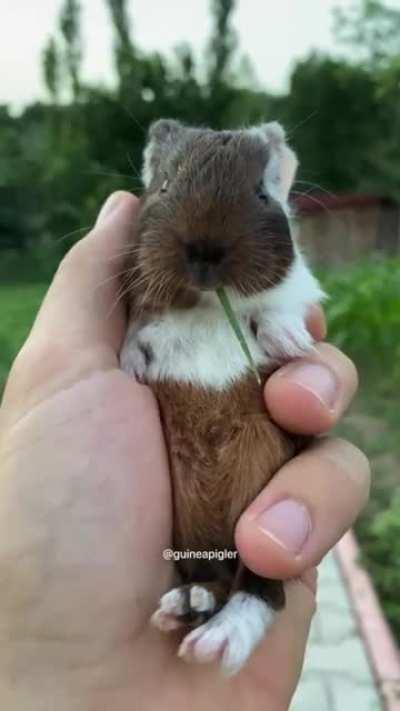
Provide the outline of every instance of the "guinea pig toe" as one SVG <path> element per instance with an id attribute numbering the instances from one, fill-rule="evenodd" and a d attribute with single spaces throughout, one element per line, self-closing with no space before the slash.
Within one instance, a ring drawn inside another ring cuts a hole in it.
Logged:
<path id="1" fill-rule="evenodd" d="M 170 590 L 161 597 L 158 609 L 154 613 L 151 618 L 151 624 L 164 633 L 180 628 L 184 623 L 182 618 L 189 610 L 188 597 L 183 587 Z"/>
<path id="2" fill-rule="evenodd" d="M 155 611 L 150 620 L 152 625 L 162 632 L 169 632 L 177 629 L 183 626 L 183 622 L 176 617 L 175 615 L 167 613 L 160 608 Z"/>
<path id="3" fill-rule="evenodd" d="M 215 608 L 216 604 L 216 600 L 214 594 L 201 585 L 193 585 L 190 590 L 190 605 L 191 609 L 197 612 L 212 612 Z"/>
<path id="4" fill-rule="evenodd" d="M 219 661 L 223 672 L 226 676 L 231 676 L 239 672 L 263 637 L 265 633 L 274 621 L 275 613 L 266 602 L 256 596 L 243 592 L 238 592 L 233 595 L 222 609 L 204 624 L 189 633 L 181 643 L 178 654 L 182 658 L 188 662 L 206 663 Z"/>
<path id="5" fill-rule="evenodd" d="M 227 620 L 219 621 L 215 617 L 185 637 L 178 652 L 179 656 L 188 662 L 197 663 L 206 663 L 219 662 L 223 673 L 228 676 L 236 674 L 245 663 L 251 654 L 253 647 L 248 640 L 244 639 L 239 626 Z"/>
<path id="6" fill-rule="evenodd" d="M 183 640 L 178 651 L 178 656 L 190 663 L 210 663 L 214 661 L 218 661 L 222 656 L 227 640 L 223 630 L 213 624 L 214 617 L 211 620 L 192 631 Z"/>
<path id="7" fill-rule="evenodd" d="M 313 340 L 306 328 L 303 319 L 290 316 L 262 323 L 257 332 L 257 338 L 261 347 L 268 357 L 274 360 L 280 361 L 303 356 L 308 353 L 313 349 Z"/>
<path id="8" fill-rule="evenodd" d="M 180 616 L 184 615 L 189 612 L 189 602 L 184 586 L 180 587 L 174 588 L 163 595 L 160 600 L 160 608 L 163 612 Z"/>
<path id="9" fill-rule="evenodd" d="M 148 365 L 145 354 L 138 344 L 129 343 L 123 347 L 120 357 L 120 367 L 126 374 L 132 377 L 140 383 L 144 383 L 146 380 L 146 374 L 148 367 Z"/>

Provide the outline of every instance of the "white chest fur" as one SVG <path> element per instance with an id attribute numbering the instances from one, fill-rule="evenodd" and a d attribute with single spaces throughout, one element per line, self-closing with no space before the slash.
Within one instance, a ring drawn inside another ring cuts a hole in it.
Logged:
<path id="1" fill-rule="evenodd" d="M 197 307 L 186 310 L 172 310 L 143 325 L 134 322 L 130 324 L 121 354 L 121 365 L 124 370 L 141 380 L 149 383 L 160 380 L 175 380 L 209 388 L 222 389 L 244 376 L 248 369 L 247 362 L 216 295 L 211 292 L 204 294 Z M 278 285 L 253 297 L 242 298 L 231 294 L 231 301 L 254 360 L 257 366 L 268 366 L 278 361 L 302 355 L 312 347 L 312 341 L 304 322 L 308 306 L 322 299 L 323 294 L 316 280 L 307 267 L 301 255 L 297 254 L 296 259 L 286 278 Z"/>

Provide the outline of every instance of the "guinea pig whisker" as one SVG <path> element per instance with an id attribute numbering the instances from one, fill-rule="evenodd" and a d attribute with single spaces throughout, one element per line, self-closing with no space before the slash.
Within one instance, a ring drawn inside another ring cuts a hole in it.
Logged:
<path id="1" fill-rule="evenodd" d="M 319 113 L 318 109 L 316 109 L 313 111 L 301 121 L 288 131 L 287 132 L 287 138 L 291 138 L 293 135 L 297 130 L 299 128 L 310 121 L 315 116 Z"/>
<path id="2" fill-rule="evenodd" d="M 125 269 L 122 271 L 117 273 L 110 276 L 103 280 L 98 284 L 96 285 L 95 290 L 96 291 L 101 288 L 108 284 L 116 279 L 119 279 L 127 274 L 127 270 Z"/>
<path id="3" fill-rule="evenodd" d="M 122 285 L 121 288 L 117 294 L 116 298 L 110 309 L 106 315 L 106 320 L 108 320 L 111 316 L 118 305 L 130 292 L 130 289 L 124 285 Z"/>
<path id="4" fill-rule="evenodd" d="M 146 129 L 142 125 L 136 118 L 128 108 L 128 107 L 123 104 L 120 105 L 125 112 L 131 119 L 142 132 L 144 136 L 146 133 Z"/>
<path id="5" fill-rule="evenodd" d="M 132 174 L 127 174 L 116 172 L 109 171 L 105 170 L 89 170 L 84 172 L 87 174 L 108 177 L 115 177 L 132 180 Z M 140 183 L 135 183 L 134 187 L 142 187 Z"/>
<path id="6" fill-rule="evenodd" d="M 76 229 L 62 236 L 55 239 L 54 242 L 57 244 L 76 234 L 87 231 L 92 229 L 93 225 L 88 226 Z"/>
<path id="7" fill-rule="evenodd" d="M 332 210 L 329 209 L 323 202 L 319 200 L 314 196 L 309 193 L 311 192 L 292 191 L 293 194 L 298 195 L 302 197 L 306 197 L 313 202 L 322 208 L 327 214 L 332 215 Z"/>
<path id="8" fill-rule="evenodd" d="M 307 185 L 311 186 L 311 190 L 304 194 L 308 195 L 309 193 L 312 189 L 316 189 L 326 194 L 331 197 L 336 197 L 335 193 L 334 193 L 330 191 L 318 184 L 314 183 L 310 181 L 300 180 L 296 180 L 294 185 L 301 184 Z"/>
<path id="9" fill-rule="evenodd" d="M 139 252 L 139 248 L 135 247 L 137 248 L 128 248 L 119 252 L 108 258 L 108 261 L 112 262 L 115 261 L 119 261 L 124 257 L 131 257 L 129 256 L 135 257 Z"/>
<path id="10" fill-rule="evenodd" d="M 126 156 L 130 166 L 136 178 L 137 177 L 140 181 L 141 179 L 141 177 L 139 172 L 134 165 L 132 160 L 128 152 L 127 152 Z"/>

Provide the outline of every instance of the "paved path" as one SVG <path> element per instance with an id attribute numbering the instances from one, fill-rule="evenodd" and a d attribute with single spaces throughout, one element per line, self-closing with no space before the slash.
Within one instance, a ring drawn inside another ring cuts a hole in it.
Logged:
<path id="1" fill-rule="evenodd" d="M 356 622 L 340 572 L 339 567 L 334 557 L 331 553 L 320 566 L 319 575 L 318 609 L 314 619 L 302 680 L 289 711 L 384 711 L 376 689 L 362 640 L 359 635 Z"/>

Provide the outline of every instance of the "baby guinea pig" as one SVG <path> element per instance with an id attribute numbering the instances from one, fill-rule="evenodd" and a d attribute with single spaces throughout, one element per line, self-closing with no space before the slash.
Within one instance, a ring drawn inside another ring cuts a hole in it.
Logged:
<path id="1" fill-rule="evenodd" d="M 226 674 L 239 672 L 285 603 L 283 582 L 262 579 L 244 566 L 235 552 L 234 529 L 240 515 L 280 467 L 297 452 L 304 442 L 279 428 L 266 413 L 260 385 L 250 371 L 215 291 L 224 286 L 264 384 L 269 373 L 288 359 L 303 355 L 314 345 L 304 323 L 308 307 L 324 296 L 292 238 L 287 198 L 298 165 L 295 155 L 286 143 L 284 131 L 278 123 L 269 123 L 248 129 L 231 131 L 190 128 L 172 120 L 160 120 L 151 126 L 144 154 L 143 178 L 145 186 L 136 241 L 131 250 L 126 267 L 125 285 L 129 301 L 129 326 L 120 357 L 122 369 L 151 387 L 158 399 L 168 449 L 173 488 L 174 517 L 173 550 L 199 552 L 198 557 L 181 558 L 177 564 L 181 584 L 163 595 L 151 621 L 163 632 L 191 627 L 182 640 L 178 653 L 187 662 L 218 662 Z M 207 557 L 206 551 L 231 551 L 224 560 Z"/>

